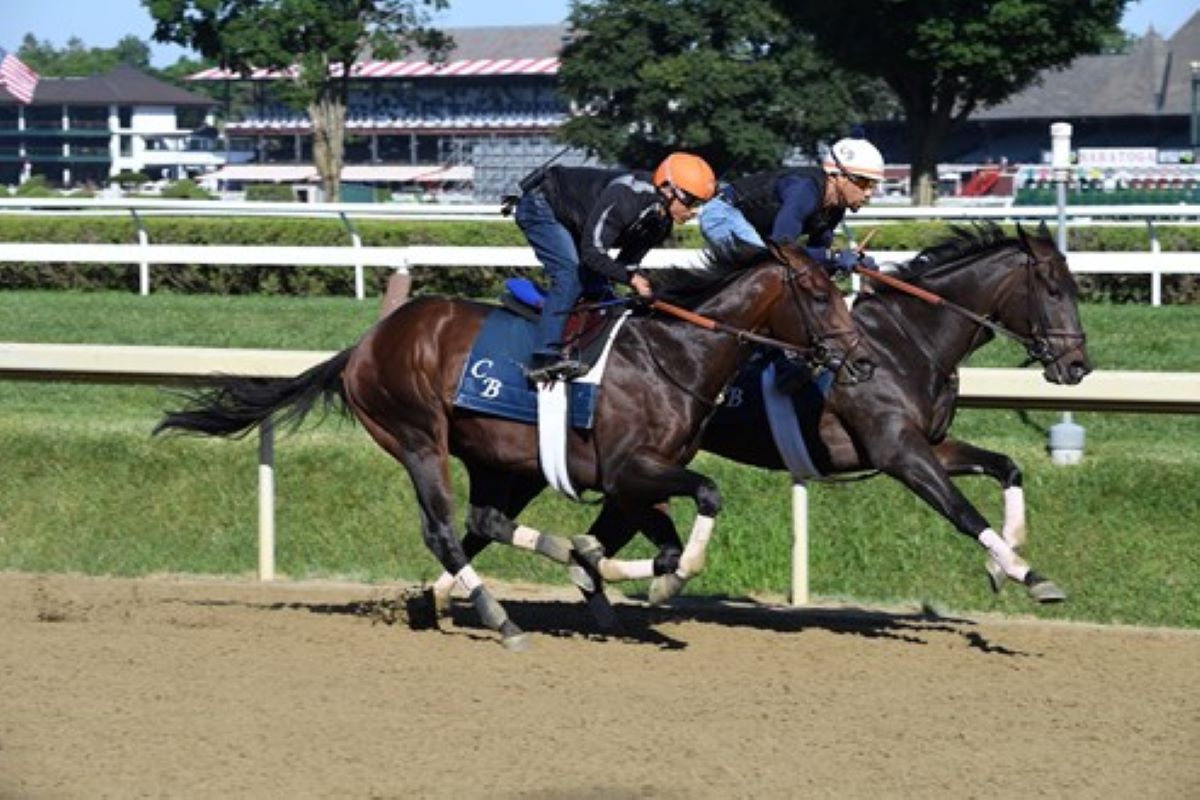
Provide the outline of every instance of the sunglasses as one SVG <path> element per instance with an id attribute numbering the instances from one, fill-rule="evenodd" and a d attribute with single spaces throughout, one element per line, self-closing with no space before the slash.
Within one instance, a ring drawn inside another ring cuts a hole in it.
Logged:
<path id="1" fill-rule="evenodd" d="M 676 187 L 672 187 L 672 192 L 675 199 L 688 209 L 694 209 L 704 202 L 702 199 Z"/>
<path id="2" fill-rule="evenodd" d="M 864 191 L 872 191 L 879 181 L 869 178 L 851 174 L 847 172 L 843 171 L 843 175 L 851 181 L 855 186 Z"/>

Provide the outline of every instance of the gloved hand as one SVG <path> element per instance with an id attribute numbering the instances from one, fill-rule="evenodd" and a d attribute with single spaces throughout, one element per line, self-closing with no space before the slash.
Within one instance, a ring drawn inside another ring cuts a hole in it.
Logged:
<path id="1" fill-rule="evenodd" d="M 859 261 L 859 265 L 866 268 L 874 270 L 878 270 L 878 265 L 874 258 L 866 254 L 862 254 Z"/>
<path id="2" fill-rule="evenodd" d="M 850 273 L 859 262 L 859 254 L 855 251 L 848 249 L 843 249 L 832 252 L 830 259 L 825 262 L 826 269 L 831 275 L 836 276 Z"/>

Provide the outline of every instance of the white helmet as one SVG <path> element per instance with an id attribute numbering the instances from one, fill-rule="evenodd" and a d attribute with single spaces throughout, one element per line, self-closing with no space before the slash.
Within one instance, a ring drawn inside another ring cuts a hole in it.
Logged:
<path id="1" fill-rule="evenodd" d="M 829 151 L 824 161 L 825 172 L 832 174 L 842 172 L 880 182 L 884 176 L 884 160 L 879 150 L 865 139 L 843 138 L 835 143 Z"/>

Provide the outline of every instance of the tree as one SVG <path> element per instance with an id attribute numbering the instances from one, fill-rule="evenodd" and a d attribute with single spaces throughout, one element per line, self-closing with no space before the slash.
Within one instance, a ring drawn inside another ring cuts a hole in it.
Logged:
<path id="1" fill-rule="evenodd" d="M 559 77 L 561 90 L 580 112 L 560 130 L 560 137 L 612 161 L 649 168 L 673 149 L 686 149 L 706 157 L 720 174 L 743 173 L 777 166 L 795 146 L 813 153 L 818 141 L 845 135 L 854 121 L 873 111 L 879 114 L 886 90 L 882 85 L 836 69 L 814 53 L 809 37 L 791 26 L 764 0 L 608 0 L 574 4 L 569 21 L 579 35 L 564 48 Z"/>
<path id="2" fill-rule="evenodd" d="M 915 183 L 914 204 L 931 205 L 938 155 L 946 136 L 975 110 L 995 105 L 1033 84 L 1044 70 L 1065 67 L 1079 55 L 1101 52 L 1112 45 L 1127 0 L 1092 0 L 1086 3 L 1069 0 L 807 0 L 803 3 L 773 0 L 775 7 L 797 27 L 814 35 L 818 47 L 843 68 L 884 80 L 900 102 L 904 114 L 912 174 Z"/>
<path id="3" fill-rule="evenodd" d="M 452 44 L 450 38 L 427 26 L 433 12 L 448 7 L 448 0 L 141 0 L 155 20 L 154 41 L 183 45 L 246 77 L 256 68 L 289 73 L 285 92 L 289 100 L 306 106 L 313 126 L 313 157 L 326 197 L 337 200 L 344 154 L 345 116 L 353 65 L 369 54 L 372 58 L 397 59 L 421 46 L 436 59 Z"/>
<path id="4" fill-rule="evenodd" d="M 41 75 L 57 77 L 81 77 L 102 74 L 123 63 L 144 69 L 149 67 L 150 50 L 147 44 L 133 35 L 124 36 L 113 48 L 89 48 L 77 37 L 71 37 L 63 49 L 56 48 L 48 41 L 39 41 L 31 34 L 26 34 L 17 53 L 24 62 Z"/>

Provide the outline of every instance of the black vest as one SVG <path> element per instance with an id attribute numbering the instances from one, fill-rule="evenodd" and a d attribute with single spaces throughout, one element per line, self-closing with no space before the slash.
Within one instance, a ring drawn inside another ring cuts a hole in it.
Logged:
<path id="1" fill-rule="evenodd" d="M 818 196 L 823 198 L 826 186 L 826 174 L 821 167 L 794 167 L 753 174 L 732 183 L 733 203 L 765 240 L 770 235 L 774 227 L 775 219 L 782 205 L 774 190 L 778 179 L 793 175 L 814 180 L 818 188 Z M 805 222 L 802 233 L 806 236 L 819 235 L 832 226 L 824 211 L 810 216 Z M 831 224 L 836 225 L 836 219 Z"/>

